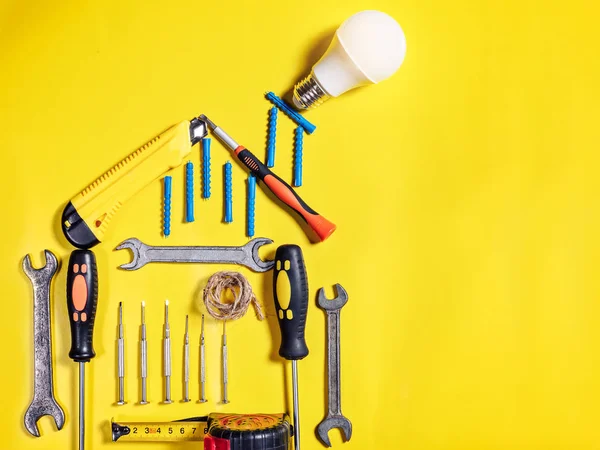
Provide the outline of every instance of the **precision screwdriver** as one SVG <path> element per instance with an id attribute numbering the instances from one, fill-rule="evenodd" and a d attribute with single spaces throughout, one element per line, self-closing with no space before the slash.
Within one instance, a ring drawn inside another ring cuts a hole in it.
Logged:
<path id="1" fill-rule="evenodd" d="M 168 315 L 168 310 L 169 302 L 167 299 L 165 302 L 165 324 L 164 329 L 163 352 L 163 372 L 165 380 L 165 399 L 162 403 L 168 404 L 172 403 L 171 396 L 171 353 L 170 330 Z"/>
<path id="2" fill-rule="evenodd" d="M 140 351 L 141 373 L 141 399 L 140 404 L 145 405 L 149 403 L 147 399 L 147 340 L 146 335 L 145 312 L 145 303 L 143 300 L 141 303 L 141 330 Z"/>
<path id="3" fill-rule="evenodd" d="M 326 219 L 310 208 L 298 195 L 293 188 L 274 173 L 248 150 L 244 147 L 240 145 L 224 131 L 204 115 L 200 115 L 198 119 L 204 121 L 208 127 L 228 148 L 232 150 L 237 157 L 254 175 L 260 179 L 276 197 L 293 210 L 315 231 L 321 241 L 326 239 L 336 230 L 336 225 Z"/>
<path id="4" fill-rule="evenodd" d="M 309 352 L 305 339 L 305 329 L 308 306 L 308 284 L 305 265 L 301 248 L 296 245 L 282 245 L 276 250 L 273 283 L 274 300 L 281 334 L 281 343 L 279 351 L 279 355 L 288 360 L 292 360 L 293 401 L 294 406 L 293 417 L 295 438 L 294 442 L 295 450 L 300 450 L 300 422 L 297 361 L 307 356 Z"/>
<path id="5" fill-rule="evenodd" d="M 206 381 L 205 366 L 205 347 L 204 324 L 204 314 L 202 314 L 202 321 L 200 339 L 200 385 L 201 397 L 198 403 L 203 403 L 207 402 L 205 395 L 205 385 Z"/>
<path id="6" fill-rule="evenodd" d="M 226 326 L 226 322 L 224 319 L 223 324 L 222 347 L 222 357 L 223 389 L 223 404 L 229 403 L 228 394 L 228 350 L 227 345 Z"/>
<path id="7" fill-rule="evenodd" d="M 93 252 L 89 250 L 76 250 L 71 253 L 69 261 L 67 279 L 67 305 L 71 334 L 71 348 L 68 356 L 79 364 L 79 449 L 84 450 L 85 432 L 85 364 L 95 357 L 95 352 L 93 348 L 93 333 L 98 297 L 98 281 L 96 260 Z"/>
<path id="8" fill-rule="evenodd" d="M 119 314 L 118 337 L 118 367 L 119 389 L 119 399 L 117 403 L 119 405 L 124 405 L 127 403 L 124 399 L 124 388 L 125 366 L 124 344 L 123 321 L 123 309 L 122 302 L 119 302 Z"/>
<path id="9" fill-rule="evenodd" d="M 188 315 L 186 315 L 185 333 L 184 344 L 184 397 L 183 402 L 190 402 L 189 391 L 189 362 L 190 358 L 189 349 L 189 340 L 188 319 Z"/>

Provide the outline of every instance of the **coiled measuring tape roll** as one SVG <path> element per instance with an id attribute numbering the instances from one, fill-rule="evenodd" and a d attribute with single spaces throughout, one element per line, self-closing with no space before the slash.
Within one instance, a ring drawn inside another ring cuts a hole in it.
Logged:
<path id="1" fill-rule="evenodd" d="M 244 450 L 248 448 L 259 448 L 265 450 L 288 450 L 292 434 L 292 427 L 286 414 L 233 414 L 213 413 L 208 416 L 196 417 L 168 422 L 151 421 L 129 422 L 125 421 L 119 422 L 111 421 L 112 442 L 166 442 L 189 441 L 204 441 L 204 450 Z"/>

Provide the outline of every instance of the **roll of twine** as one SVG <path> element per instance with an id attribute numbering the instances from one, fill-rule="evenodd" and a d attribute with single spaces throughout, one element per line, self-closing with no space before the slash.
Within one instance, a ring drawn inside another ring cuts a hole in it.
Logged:
<path id="1" fill-rule="evenodd" d="M 253 304 L 258 320 L 264 320 L 264 315 L 262 309 L 255 295 L 249 282 L 242 274 L 235 272 L 222 271 L 214 274 L 210 277 L 203 291 L 203 301 L 207 311 L 212 317 L 218 320 L 235 320 L 244 316 L 249 308 L 250 304 Z M 222 298 L 228 289 L 233 297 L 233 302 L 223 302 Z"/>

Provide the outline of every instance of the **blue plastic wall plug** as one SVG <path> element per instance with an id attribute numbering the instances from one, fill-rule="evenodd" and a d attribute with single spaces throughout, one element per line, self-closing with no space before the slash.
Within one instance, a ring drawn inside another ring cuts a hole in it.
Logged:
<path id="1" fill-rule="evenodd" d="M 294 181 L 293 183 L 294 187 L 298 187 L 302 186 L 302 175 L 303 153 L 303 138 L 304 130 L 300 127 L 295 128 L 294 151 Z"/>
<path id="2" fill-rule="evenodd" d="M 194 222 L 194 164 L 189 160 L 186 164 L 186 222 Z"/>
<path id="3" fill-rule="evenodd" d="M 225 223 L 229 223 L 233 222 L 232 209 L 232 165 L 228 160 L 224 166 L 224 179 L 225 197 L 224 195 L 225 203 L 225 217 L 224 219 Z"/>
<path id="4" fill-rule="evenodd" d="M 172 183 L 172 176 L 164 176 L 164 191 L 163 214 L 163 233 L 164 237 L 168 237 L 170 234 L 171 210 Z"/>
<path id="5" fill-rule="evenodd" d="M 316 126 L 312 124 L 305 119 L 290 106 L 272 92 L 265 93 L 266 98 L 270 101 L 289 117 L 298 125 L 302 127 L 308 134 L 312 134 L 316 130 Z"/>
<path id="6" fill-rule="evenodd" d="M 211 193 L 210 188 L 210 150 L 211 138 L 203 138 L 202 141 L 202 197 L 206 199 L 210 198 Z"/>
<path id="7" fill-rule="evenodd" d="M 278 110 L 275 106 L 269 110 L 268 130 L 267 147 L 267 161 L 266 165 L 270 168 L 274 167 L 275 157 L 276 131 L 277 118 Z"/>
<path id="8" fill-rule="evenodd" d="M 253 237 L 255 233 L 255 214 L 256 192 L 256 177 L 251 174 L 248 177 L 248 183 L 247 187 L 248 191 L 247 204 L 247 237 Z"/>

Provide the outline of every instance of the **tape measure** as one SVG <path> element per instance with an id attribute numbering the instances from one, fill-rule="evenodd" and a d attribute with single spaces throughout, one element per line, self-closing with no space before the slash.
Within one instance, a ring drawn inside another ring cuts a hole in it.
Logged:
<path id="1" fill-rule="evenodd" d="M 245 450 L 251 448 L 259 448 L 263 450 L 288 450 L 292 434 L 292 429 L 287 414 L 231 414 L 213 413 L 208 416 L 196 417 L 168 422 L 119 422 L 111 421 L 112 442 L 161 442 L 204 441 L 204 450 Z"/>

